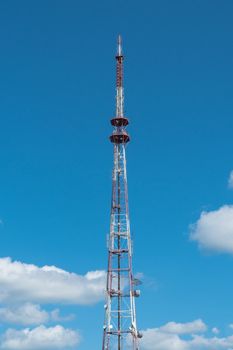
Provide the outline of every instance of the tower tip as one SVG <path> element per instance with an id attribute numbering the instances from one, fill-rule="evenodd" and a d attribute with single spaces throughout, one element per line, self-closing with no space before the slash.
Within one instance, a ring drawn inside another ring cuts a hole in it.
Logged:
<path id="1" fill-rule="evenodd" d="M 121 35 L 118 35 L 117 47 L 118 47 L 117 51 L 117 55 L 120 56 L 122 55 L 122 39 Z"/>

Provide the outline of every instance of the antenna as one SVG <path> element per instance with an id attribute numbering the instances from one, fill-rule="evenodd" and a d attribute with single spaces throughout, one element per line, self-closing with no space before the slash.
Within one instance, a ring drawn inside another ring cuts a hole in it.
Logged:
<path id="1" fill-rule="evenodd" d="M 117 44 L 118 51 L 117 49 L 117 55 L 120 56 L 122 55 L 122 39 L 120 34 L 118 37 L 118 43 L 117 41 L 118 46 Z"/>
<path id="2" fill-rule="evenodd" d="M 123 67 L 122 40 L 120 35 L 117 42 L 116 69 L 116 116 L 110 121 L 114 128 L 110 138 L 114 148 L 114 163 L 112 177 L 112 194 L 111 207 L 110 230 L 108 244 L 108 262 L 106 292 L 105 317 L 102 350 L 126 350 L 124 349 L 139 350 L 138 343 L 142 335 L 137 328 L 136 317 L 135 298 L 140 297 L 140 291 L 136 288 L 141 282 L 134 278 L 132 268 L 132 246 L 129 215 L 128 200 L 127 174 L 126 167 L 126 144 L 131 140 L 126 130 L 128 123 L 128 119 L 124 116 L 123 103 L 124 99 L 123 82 Z"/>

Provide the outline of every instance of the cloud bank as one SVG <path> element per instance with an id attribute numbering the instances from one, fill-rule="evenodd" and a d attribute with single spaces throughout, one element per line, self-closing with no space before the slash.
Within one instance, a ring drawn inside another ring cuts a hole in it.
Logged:
<path id="1" fill-rule="evenodd" d="M 186 323 L 182 323 L 170 322 L 165 325 L 158 328 L 148 329 L 143 332 L 143 337 L 140 344 L 140 348 L 143 350 L 210 350 L 229 350 L 233 348 L 233 336 L 223 337 L 219 337 L 215 336 L 211 337 L 208 337 L 202 334 L 197 334 L 206 332 L 207 327 L 203 321 L 199 319 L 192 322 Z"/>
<path id="2" fill-rule="evenodd" d="M 195 333 L 204 332 L 207 330 L 207 326 L 205 324 L 201 319 L 197 319 L 197 320 L 187 323 L 183 323 L 169 322 L 160 328 L 160 330 L 167 333 L 182 334 Z"/>
<path id="3" fill-rule="evenodd" d="M 0 308 L 0 323 L 13 324 L 26 326 L 33 325 L 39 325 L 44 324 L 50 322 L 64 322 L 73 320 L 76 317 L 72 314 L 65 316 L 61 316 L 59 309 L 55 309 L 49 312 L 40 308 L 42 307 L 38 304 L 26 303 L 18 305 L 10 306 Z"/>
<path id="4" fill-rule="evenodd" d="M 60 269 L 54 266 L 47 266 L 39 267 L 35 265 L 22 263 L 23 262 L 13 261 L 9 258 L 0 258 L 0 303 L 10 303 L 29 302 L 43 304 L 54 303 L 87 305 L 96 303 L 104 298 L 105 279 L 106 273 L 103 271 L 95 271 L 89 272 L 83 276 Z"/>
<path id="5" fill-rule="evenodd" d="M 44 310 L 43 311 L 39 305 L 32 304 L 30 303 L 26 303 L 24 304 L 19 306 L 11 307 L 4 307 L 0 308 L 0 322 L 3 323 L 9 323 L 21 325 L 35 325 L 40 324 L 47 323 L 50 318 L 50 317 L 49 313 Z"/>
<path id="6" fill-rule="evenodd" d="M 2 340 L 0 346 L 0 350 L 51 350 L 58 349 L 71 348 L 75 347 L 79 344 L 80 340 L 80 335 L 76 331 L 68 329 L 63 328 L 62 326 L 58 326 L 47 328 L 44 326 L 40 326 L 31 330 L 27 328 L 22 330 L 18 330 L 10 329 L 2 336 Z"/>
<path id="7" fill-rule="evenodd" d="M 14 324 L 18 326 L 33 326 L 36 328 L 23 328 L 9 329 L 0 335 L 0 350 L 52 350 L 76 348 L 80 342 L 80 336 L 78 332 L 71 329 L 65 328 L 61 325 L 46 327 L 46 323 L 69 321 L 73 319 L 75 315 L 61 316 L 58 308 L 51 311 L 43 310 L 40 304 L 65 304 L 88 305 L 96 303 L 104 298 L 104 292 L 106 276 L 105 271 L 91 271 L 84 275 L 79 275 L 75 273 L 71 273 L 54 266 L 45 266 L 41 267 L 31 264 L 27 264 L 7 258 L 0 258 L 0 324 Z"/>

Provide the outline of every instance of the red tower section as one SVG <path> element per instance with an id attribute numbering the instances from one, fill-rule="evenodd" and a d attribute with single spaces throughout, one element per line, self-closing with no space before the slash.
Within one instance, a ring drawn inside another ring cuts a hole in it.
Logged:
<path id="1" fill-rule="evenodd" d="M 126 143 L 130 141 L 130 139 L 125 128 L 129 123 L 128 119 L 124 116 L 124 102 L 123 79 L 123 65 L 124 57 L 122 53 L 121 37 L 119 37 L 118 40 L 118 49 L 116 57 L 116 94 L 117 92 L 116 101 L 116 117 L 111 120 L 111 124 L 115 127 L 111 136 L 110 137 L 111 142 L 114 143 Z"/>

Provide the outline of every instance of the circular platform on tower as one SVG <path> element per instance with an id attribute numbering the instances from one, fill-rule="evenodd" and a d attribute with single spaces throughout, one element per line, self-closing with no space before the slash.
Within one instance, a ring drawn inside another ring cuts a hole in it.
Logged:
<path id="1" fill-rule="evenodd" d="M 124 143 L 126 143 L 130 141 L 130 138 L 126 131 L 125 130 L 123 131 L 114 131 L 110 137 L 110 141 L 113 143 L 119 144 Z"/>
<path id="2" fill-rule="evenodd" d="M 112 119 L 111 120 L 111 124 L 116 127 L 127 126 L 129 123 L 128 119 L 125 117 L 116 117 Z"/>

